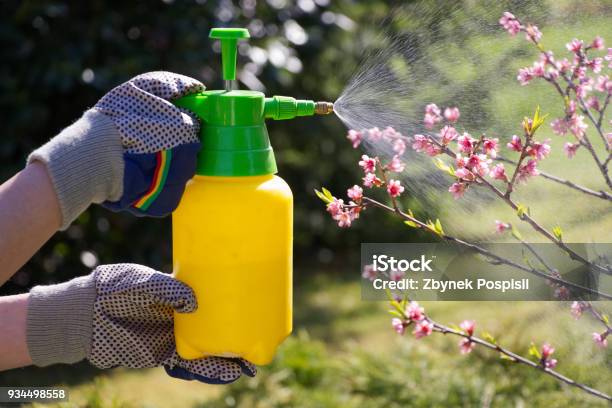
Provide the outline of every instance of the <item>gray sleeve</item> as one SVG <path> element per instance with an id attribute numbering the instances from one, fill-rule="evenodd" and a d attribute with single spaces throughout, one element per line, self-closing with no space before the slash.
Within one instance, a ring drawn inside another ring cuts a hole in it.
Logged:
<path id="1" fill-rule="evenodd" d="M 30 290 L 27 317 L 27 345 L 33 364 L 37 366 L 46 366 L 58 363 L 75 363 L 86 358 L 91 348 L 94 303 L 96 298 L 96 288 L 94 274 L 90 274 L 61 284 L 46 286 L 37 286 Z"/>
<path id="2" fill-rule="evenodd" d="M 27 160 L 28 164 L 35 160 L 41 162 L 46 166 L 57 195 L 62 215 L 61 229 L 65 230 L 91 203 L 100 203 L 107 200 L 117 201 L 123 193 L 123 175 L 124 171 L 123 150 L 120 134 L 111 118 L 94 110 L 89 110 L 78 120 L 44 145 L 31 153 Z"/>

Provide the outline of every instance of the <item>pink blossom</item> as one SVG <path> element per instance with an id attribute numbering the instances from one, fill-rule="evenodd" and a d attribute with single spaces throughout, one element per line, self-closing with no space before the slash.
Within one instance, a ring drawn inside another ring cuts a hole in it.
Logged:
<path id="1" fill-rule="evenodd" d="M 570 70 L 571 68 L 571 64 L 567 58 L 563 58 L 563 59 L 557 62 L 556 65 L 557 68 L 560 72 L 564 73 Z"/>
<path id="2" fill-rule="evenodd" d="M 389 274 L 389 278 L 393 281 L 398 281 L 404 278 L 405 274 L 405 273 L 399 270 L 391 270 Z"/>
<path id="3" fill-rule="evenodd" d="M 521 152 L 523 148 L 522 142 L 520 138 L 516 135 L 513 135 L 510 142 L 507 145 L 508 148 L 512 150 L 517 152 Z"/>
<path id="4" fill-rule="evenodd" d="M 354 186 L 348 189 L 347 192 L 348 197 L 357 202 L 361 201 L 363 197 L 363 190 L 360 186 L 356 185 L 354 185 Z"/>
<path id="5" fill-rule="evenodd" d="M 498 220 L 495 220 L 496 227 L 495 228 L 496 232 L 498 233 L 502 233 L 511 228 L 511 225 Z"/>
<path id="6" fill-rule="evenodd" d="M 574 157 L 580 145 L 579 143 L 575 143 L 575 144 L 568 142 L 566 142 L 563 147 L 564 152 L 569 159 L 570 157 L 570 159 Z"/>
<path id="7" fill-rule="evenodd" d="M 612 93 L 612 81 L 610 80 L 609 79 L 608 75 L 599 75 L 595 83 L 594 89 L 597 91 L 602 92 Z"/>
<path id="8" fill-rule="evenodd" d="M 413 138 L 413 142 L 412 147 L 415 151 L 420 152 L 424 151 L 430 143 L 428 138 L 425 136 L 420 134 L 416 134 Z"/>
<path id="9" fill-rule="evenodd" d="M 577 320 L 581 317 L 584 310 L 584 308 L 582 302 L 574 301 L 571 306 L 571 313 L 573 317 Z"/>
<path id="10" fill-rule="evenodd" d="M 585 104 L 587 107 L 597 111 L 600 109 L 600 105 L 598 97 L 592 96 L 585 101 Z"/>
<path id="11" fill-rule="evenodd" d="M 519 168 L 518 179 L 520 181 L 525 181 L 530 177 L 539 175 L 539 171 L 537 169 L 537 161 L 532 159 L 531 159 L 526 163 L 528 164 L 523 165 Z"/>
<path id="12" fill-rule="evenodd" d="M 526 153 L 534 158 L 539 161 L 545 158 L 550 152 L 551 148 L 549 144 L 550 140 L 548 138 L 546 141 L 540 142 L 535 141 L 527 148 Z"/>
<path id="13" fill-rule="evenodd" d="M 547 78 L 552 79 L 557 79 L 559 76 L 559 72 L 557 69 L 550 67 L 547 72 L 548 72 L 548 74 Z"/>
<path id="14" fill-rule="evenodd" d="M 425 113 L 428 114 L 435 116 L 440 116 L 441 112 L 440 108 L 435 104 L 433 103 L 429 103 L 431 104 L 426 105 L 425 109 Z"/>
<path id="15" fill-rule="evenodd" d="M 570 119 L 569 125 L 569 129 L 579 140 L 583 137 L 588 126 L 584 121 L 584 116 L 580 115 L 573 115 Z"/>
<path id="16" fill-rule="evenodd" d="M 335 217 L 343 211 L 344 203 L 342 199 L 338 199 L 334 197 L 333 201 L 327 204 L 326 210 L 330 213 L 332 217 Z"/>
<path id="17" fill-rule="evenodd" d="M 382 131 L 383 138 L 387 139 L 388 140 L 394 140 L 401 136 L 402 135 L 393 128 L 394 127 L 388 126 Z"/>
<path id="18" fill-rule="evenodd" d="M 373 265 L 369 264 L 370 265 L 365 265 L 362 272 L 362 277 L 371 281 L 373 281 L 377 276 L 377 274 Z"/>
<path id="19" fill-rule="evenodd" d="M 607 341 L 607 332 L 601 334 L 596 332 L 595 331 L 592 335 L 593 340 L 595 344 L 602 348 L 608 347 L 607 346 L 608 342 Z"/>
<path id="20" fill-rule="evenodd" d="M 473 350 L 475 346 L 474 342 L 466 338 L 464 338 L 460 340 L 459 345 L 461 354 L 468 354 Z"/>
<path id="21" fill-rule="evenodd" d="M 478 155 L 474 154 L 469 157 L 467 163 L 466 167 L 470 169 L 472 172 L 476 173 L 481 176 L 485 176 L 488 171 L 488 165 L 491 161 L 486 155 L 480 154 Z"/>
<path id="22" fill-rule="evenodd" d="M 342 228 L 345 227 L 350 227 L 352 222 L 354 218 L 353 218 L 351 213 L 347 211 L 343 211 L 334 217 L 334 219 L 338 222 L 338 226 Z"/>
<path id="23" fill-rule="evenodd" d="M 476 141 L 476 140 L 471 137 L 467 132 L 464 132 L 463 135 L 458 137 L 457 141 L 458 149 L 460 152 L 471 153 L 473 148 Z"/>
<path id="24" fill-rule="evenodd" d="M 608 66 L 608 68 L 612 68 L 612 48 L 608 48 L 607 53 L 607 55 L 603 58 L 607 61 L 609 61 Z"/>
<path id="25" fill-rule="evenodd" d="M 568 288 L 564 286 L 560 286 L 555 289 L 554 293 L 554 297 L 563 300 L 568 300 L 570 296 L 570 292 Z"/>
<path id="26" fill-rule="evenodd" d="M 612 144 L 612 132 L 610 132 L 606 134 L 606 139 L 608 144 Z"/>
<path id="27" fill-rule="evenodd" d="M 583 45 L 583 41 L 582 40 L 574 39 L 571 42 L 566 44 L 566 48 L 570 51 L 574 53 L 578 53 L 581 49 Z"/>
<path id="28" fill-rule="evenodd" d="M 455 163 L 458 168 L 461 168 L 466 166 L 467 164 L 467 158 L 463 156 L 460 154 L 456 154 L 456 158 Z"/>
<path id="29" fill-rule="evenodd" d="M 399 156 L 395 155 L 392 159 L 387 165 L 387 169 L 393 172 L 401 172 L 403 171 L 405 167 L 404 163 L 400 160 Z"/>
<path id="30" fill-rule="evenodd" d="M 394 141 L 393 148 L 394 152 L 396 152 L 400 156 L 404 154 L 406 147 L 405 141 L 401 139 L 397 139 Z"/>
<path id="31" fill-rule="evenodd" d="M 465 320 L 460 324 L 460 328 L 469 336 L 472 336 L 474 333 L 475 325 L 475 321 L 473 320 Z"/>
<path id="32" fill-rule="evenodd" d="M 413 335 L 414 333 L 416 339 L 419 339 L 423 337 L 429 336 L 432 332 L 434 327 L 433 323 L 427 320 L 421 320 L 421 321 L 417 323 L 413 332 Z"/>
<path id="33" fill-rule="evenodd" d="M 566 113 L 568 116 L 572 116 L 576 111 L 576 101 L 574 100 L 570 100 L 566 108 Z"/>
<path id="34" fill-rule="evenodd" d="M 370 158 L 370 157 L 366 155 L 362 155 L 361 159 L 362 160 L 358 162 L 359 166 L 363 168 L 365 173 L 374 173 L 376 169 L 376 158 Z"/>
<path id="35" fill-rule="evenodd" d="M 577 79 L 581 80 L 581 81 L 585 79 L 586 75 L 586 67 L 581 65 L 576 65 L 574 68 L 573 72 Z"/>
<path id="36" fill-rule="evenodd" d="M 440 136 L 442 144 L 446 145 L 457 138 L 458 137 L 458 133 L 454 127 L 450 126 L 447 125 L 442 128 L 440 132 Z"/>
<path id="37" fill-rule="evenodd" d="M 461 198 L 464 194 L 467 188 L 467 183 L 455 182 L 450 186 L 448 191 L 452 194 L 455 199 L 457 199 Z"/>
<path id="38" fill-rule="evenodd" d="M 586 62 L 587 67 L 591 69 L 594 73 L 598 73 L 602 71 L 601 70 L 603 65 L 603 59 L 599 57 L 597 57 Z"/>
<path id="39" fill-rule="evenodd" d="M 512 13 L 508 12 L 504 12 L 502 16 L 499 21 L 499 22 L 508 33 L 512 36 L 514 36 L 520 31 L 521 27 L 520 23 Z"/>
<path id="40" fill-rule="evenodd" d="M 604 49 L 604 41 L 602 37 L 600 36 L 596 36 L 593 40 L 590 45 L 590 47 L 597 50 L 601 50 Z"/>
<path id="41" fill-rule="evenodd" d="M 558 135 L 564 135 L 567 133 L 568 129 L 568 125 L 565 119 L 559 118 L 557 118 L 551 122 L 551 127 L 554 133 Z"/>
<path id="42" fill-rule="evenodd" d="M 519 69 L 519 72 L 517 76 L 517 80 L 519 81 L 522 86 L 527 85 L 533 78 L 534 77 L 531 68 L 527 67 L 528 68 L 523 68 Z"/>
<path id="43" fill-rule="evenodd" d="M 375 142 L 379 141 L 382 137 L 383 136 L 383 132 L 377 127 L 373 127 L 375 128 L 372 128 L 367 131 L 368 137 L 371 140 L 369 141 Z"/>
<path id="44" fill-rule="evenodd" d="M 535 62 L 532 67 L 531 70 L 531 74 L 535 77 L 544 77 L 545 75 L 545 67 L 543 62 Z"/>
<path id="45" fill-rule="evenodd" d="M 425 153 L 430 156 L 433 157 L 439 155 L 441 152 L 441 148 L 433 143 L 431 142 L 426 146 L 425 151 Z"/>
<path id="46" fill-rule="evenodd" d="M 424 308 L 419 306 L 419 304 L 415 301 L 411 301 L 407 307 L 406 310 L 406 314 L 410 320 L 414 322 L 418 322 L 424 319 L 425 318 L 424 309 Z"/>
<path id="47" fill-rule="evenodd" d="M 387 186 L 387 191 L 391 197 L 398 197 L 404 190 L 404 188 L 399 180 L 396 180 L 390 179 Z"/>
<path id="48" fill-rule="evenodd" d="M 466 181 L 473 181 L 475 178 L 474 173 L 473 173 L 465 167 L 460 167 L 462 168 L 458 168 L 455 172 L 455 176 L 460 179 Z"/>
<path id="49" fill-rule="evenodd" d="M 458 120 L 460 116 L 460 112 L 458 108 L 456 107 L 447 107 L 444 112 L 444 116 L 449 122 L 454 123 Z"/>
<path id="50" fill-rule="evenodd" d="M 375 186 L 378 187 L 382 185 L 383 183 L 384 182 L 373 173 L 367 173 L 363 179 L 363 185 L 366 187 L 371 187 Z"/>
<path id="51" fill-rule="evenodd" d="M 556 366 L 558 361 L 555 359 L 548 359 L 544 361 L 544 366 L 549 369 L 554 369 Z"/>
<path id="52" fill-rule="evenodd" d="M 542 34 L 538 28 L 537 26 L 529 24 L 526 28 L 526 39 L 531 42 L 535 43 L 539 42 L 542 36 Z"/>
<path id="53" fill-rule="evenodd" d="M 493 158 L 496 158 L 497 153 L 498 149 L 498 141 L 500 141 L 496 138 L 493 139 L 485 138 L 483 144 L 483 149 L 486 154 Z"/>
<path id="54" fill-rule="evenodd" d="M 591 85 L 585 82 L 583 82 L 575 87 L 575 92 L 578 97 L 584 99 L 592 89 Z"/>
<path id="55" fill-rule="evenodd" d="M 494 166 L 489 174 L 491 178 L 498 180 L 507 181 L 507 176 L 506 174 L 504 165 L 501 163 L 499 163 Z"/>
<path id="56" fill-rule="evenodd" d="M 542 356 L 543 359 L 547 359 L 553 354 L 555 350 L 550 344 L 546 343 L 545 342 L 542 346 L 541 352 Z"/>
<path id="57" fill-rule="evenodd" d="M 361 132 L 352 129 L 348 131 L 347 138 L 352 144 L 352 148 L 357 148 L 360 144 L 362 140 L 363 137 Z"/>
<path id="58" fill-rule="evenodd" d="M 392 326 L 396 333 L 403 335 L 405 332 L 406 327 L 405 326 L 402 320 L 398 318 L 393 318 L 392 321 Z"/>

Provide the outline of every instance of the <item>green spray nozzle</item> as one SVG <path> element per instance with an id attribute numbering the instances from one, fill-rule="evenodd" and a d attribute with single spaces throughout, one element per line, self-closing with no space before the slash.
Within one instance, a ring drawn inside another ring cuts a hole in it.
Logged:
<path id="1" fill-rule="evenodd" d="M 219 39 L 221 42 L 222 62 L 223 72 L 223 79 L 227 81 L 234 80 L 236 79 L 237 49 L 238 40 L 250 38 L 249 30 L 242 28 L 213 28 L 210 32 L 209 37 L 213 39 Z"/>

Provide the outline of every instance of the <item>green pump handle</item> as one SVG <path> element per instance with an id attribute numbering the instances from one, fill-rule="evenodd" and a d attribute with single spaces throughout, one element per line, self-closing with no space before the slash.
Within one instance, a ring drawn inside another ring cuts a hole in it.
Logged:
<path id="1" fill-rule="evenodd" d="M 236 80 L 237 49 L 238 40 L 251 38 L 247 29 L 241 28 L 214 28 L 210 31 L 209 38 L 220 39 L 221 44 L 223 75 L 223 80 Z"/>

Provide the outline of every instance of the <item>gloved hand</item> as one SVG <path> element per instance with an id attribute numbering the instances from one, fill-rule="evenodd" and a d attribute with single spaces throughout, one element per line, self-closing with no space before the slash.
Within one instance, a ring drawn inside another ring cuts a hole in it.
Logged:
<path id="1" fill-rule="evenodd" d="M 204 91 L 204 85 L 192 78 L 168 72 L 150 72 L 136 77 L 110 91 L 78 120 L 29 156 L 28 162 L 39 161 L 45 164 L 58 197 L 62 216 L 62 229 L 66 229 L 75 218 L 93 202 L 100 203 L 113 210 L 127 210 L 137 215 L 163 216 L 172 212 L 179 203 L 185 184 L 195 174 L 197 153 L 199 149 L 199 121 L 188 112 L 171 104 L 172 100 L 191 93 Z"/>
<path id="2" fill-rule="evenodd" d="M 238 358 L 209 357 L 195 360 L 183 360 L 176 352 L 173 331 L 173 312 L 186 313 L 193 312 L 197 307 L 196 298 L 188 286 L 168 275 L 144 266 L 133 264 L 115 264 L 97 267 L 91 274 L 57 285 L 34 287 L 30 292 L 27 322 L 27 340 L 29 352 L 34 365 L 45 366 L 56 363 L 73 363 L 86 358 L 94 365 L 100 368 L 122 367 L 137 368 L 164 366 L 168 374 L 174 377 L 217 384 L 233 382 L 243 373 L 249 376 L 256 375 L 256 367 L 245 360 Z"/>

